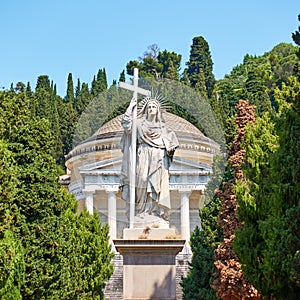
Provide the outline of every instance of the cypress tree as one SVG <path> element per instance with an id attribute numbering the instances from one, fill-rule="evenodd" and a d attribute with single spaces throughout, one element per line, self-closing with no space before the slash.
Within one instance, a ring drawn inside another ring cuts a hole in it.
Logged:
<path id="1" fill-rule="evenodd" d="M 56 95 L 56 85 L 54 85 L 53 92 L 51 96 L 52 108 L 52 112 L 50 116 L 49 115 L 49 120 L 51 123 L 51 129 L 54 141 L 54 157 L 57 163 L 63 167 L 64 165 L 64 160 L 63 145 L 61 133 L 61 127 L 59 115 L 58 110 L 59 110 L 58 106 L 59 96 Z"/>
<path id="2" fill-rule="evenodd" d="M 107 89 L 107 80 L 105 68 L 98 70 L 97 77 L 95 75 L 92 82 L 91 94 L 95 97 Z"/>
<path id="3" fill-rule="evenodd" d="M 94 75 L 91 85 L 91 95 L 95 96 L 97 93 L 97 85 L 96 76 Z"/>
<path id="4" fill-rule="evenodd" d="M 26 91 L 27 98 L 28 96 L 29 98 L 32 94 L 31 85 L 30 87 L 30 82 L 27 82 Z"/>
<path id="5" fill-rule="evenodd" d="M 204 99 L 208 99 L 208 95 L 206 86 L 206 82 L 205 78 L 204 71 L 201 67 L 196 77 L 195 75 L 196 80 L 195 87 L 194 85 L 195 90 L 199 92 L 199 93 Z"/>
<path id="6" fill-rule="evenodd" d="M 119 82 L 125 82 L 125 70 L 124 70 L 120 73 Z"/>
<path id="7" fill-rule="evenodd" d="M 187 69 L 185 69 L 182 74 L 180 80 L 181 82 L 187 86 L 190 86 L 190 83 L 188 78 Z"/>
<path id="8" fill-rule="evenodd" d="M 245 87 L 244 98 L 248 100 L 251 105 L 255 105 L 257 110 L 257 112 L 259 115 L 263 112 L 272 110 L 271 109 L 271 102 L 267 92 L 267 88 L 263 83 L 262 78 L 260 78 L 254 71 L 250 71 L 249 70 L 247 79 L 245 83 Z"/>
<path id="9" fill-rule="evenodd" d="M 36 105 L 36 116 L 47 118 L 51 117 L 52 109 L 51 104 L 51 87 L 49 77 L 46 75 L 42 75 L 38 77 L 37 82 L 35 94 L 36 100 L 35 99 Z"/>
<path id="10" fill-rule="evenodd" d="M 90 103 L 92 96 L 90 93 L 88 86 L 88 84 L 83 82 L 81 87 L 80 90 L 76 96 L 75 103 L 75 110 L 77 111 L 78 115 L 81 115 L 82 113 L 88 105 Z"/>
<path id="11" fill-rule="evenodd" d="M 73 84 L 72 73 L 70 73 L 68 74 L 67 85 L 67 90 L 65 100 L 68 103 L 74 103 L 74 86 Z"/>
<path id="12" fill-rule="evenodd" d="M 76 99 L 80 93 L 81 89 L 81 85 L 79 77 L 77 80 L 77 85 L 75 89 L 75 101 Z"/>
<path id="13" fill-rule="evenodd" d="M 66 103 L 60 98 L 58 98 L 58 107 L 60 107 L 59 111 L 60 127 L 61 135 L 63 146 L 63 155 L 64 155 L 68 154 L 71 150 L 73 146 L 73 140 L 75 127 L 79 117 L 78 113 L 74 107 L 73 103 L 69 102 L 70 103 Z"/>
<path id="14" fill-rule="evenodd" d="M 202 76 L 198 77 L 202 71 L 204 75 L 206 91 L 202 89 L 200 92 L 207 93 L 208 97 L 211 98 L 214 89 L 215 79 L 213 73 L 213 64 L 208 43 L 203 37 L 199 36 L 193 38 L 193 40 L 191 48 L 189 61 L 187 63 L 188 68 L 187 69 L 187 73 L 191 87 L 195 87 L 200 79 L 202 81 Z M 203 86 L 202 85 L 197 87 L 198 89 Z"/>
<path id="15" fill-rule="evenodd" d="M 105 68 L 103 68 L 101 78 L 99 78 L 101 88 L 101 92 L 104 91 L 106 91 L 108 86 L 107 81 L 107 77 Z"/>
<path id="16" fill-rule="evenodd" d="M 53 95 L 57 95 L 57 88 L 56 84 L 54 84 L 53 91 Z"/>

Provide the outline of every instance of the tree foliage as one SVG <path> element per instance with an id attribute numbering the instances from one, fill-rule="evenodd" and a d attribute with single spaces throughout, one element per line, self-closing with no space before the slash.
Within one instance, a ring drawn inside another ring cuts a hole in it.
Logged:
<path id="1" fill-rule="evenodd" d="M 222 228 L 218 226 L 218 216 L 222 203 L 220 199 L 215 196 L 215 191 L 222 180 L 226 181 L 230 172 L 224 172 L 224 165 L 226 157 L 222 155 L 214 157 L 213 175 L 208 183 L 204 195 L 204 203 L 203 208 L 198 212 L 201 220 L 201 226 L 197 227 L 192 233 L 190 242 L 191 248 L 193 254 L 189 272 L 187 277 L 182 279 L 181 286 L 182 284 L 184 299 L 217 299 L 216 292 L 210 287 L 214 279 L 213 275 L 215 271 L 214 262 L 214 251 L 220 243 L 222 239 Z"/>
<path id="2" fill-rule="evenodd" d="M 190 242 L 193 255 L 190 266 L 190 270 L 187 277 L 182 279 L 181 283 L 183 290 L 184 299 L 190 300 L 197 299 L 205 299 L 210 300 L 217 299 L 215 291 L 211 287 L 213 277 L 212 276 L 214 272 L 214 251 L 220 242 L 221 240 L 222 232 L 218 224 L 218 215 L 221 205 L 220 198 L 214 197 L 211 201 L 207 203 L 199 213 L 201 220 L 201 228 L 197 227 L 192 233 Z"/>
<path id="3" fill-rule="evenodd" d="M 233 249 L 233 243 L 235 236 L 234 232 L 243 225 L 238 220 L 236 214 L 237 203 L 236 196 L 233 189 L 235 182 L 243 180 L 243 174 L 240 167 L 246 152 L 240 147 L 245 138 L 245 127 L 247 123 L 255 122 L 254 106 L 248 106 L 248 101 L 244 101 L 240 100 L 237 109 L 236 122 L 238 126 L 238 132 L 229 150 L 228 167 L 232 169 L 232 177 L 228 181 L 223 183 L 223 189 L 217 192 L 217 197 L 222 200 L 222 207 L 219 213 L 218 225 L 223 229 L 224 240 L 220 243 L 215 251 L 215 265 L 216 269 L 214 275 L 215 279 L 211 285 L 215 290 L 218 297 L 224 299 L 229 298 L 248 299 L 253 297 L 260 298 L 259 293 L 251 284 L 242 271 L 239 258 Z"/>
<path id="4" fill-rule="evenodd" d="M 0 267 L 3 271 L 0 289 L 4 299 L 8 299 L 13 293 L 17 299 L 21 295 L 22 299 L 91 299 L 103 299 L 103 288 L 112 271 L 110 247 L 108 243 L 108 226 L 101 226 L 98 215 L 91 216 L 85 212 L 78 216 L 75 199 L 58 183 L 57 178 L 59 171 L 52 154 L 54 142 L 49 125 L 51 121 L 38 117 L 32 117 L 29 107 L 30 105 L 25 92 L 19 92 L 9 91 L 0 93 L 0 110 L 2 118 L 0 120 L 0 151 L 3 156 L 0 162 L 2 167 L 0 173 L 1 180 L 0 187 L 1 192 L 0 201 L 0 250 L 6 253 L 2 258 Z M 6 228 L 8 219 L 11 225 Z M 10 257 L 10 253 L 15 253 L 14 257 Z M 25 270 L 21 269 L 24 261 Z M 11 284 L 15 287 L 10 289 Z"/>
<path id="5" fill-rule="evenodd" d="M 213 73 L 213 61 L 212 61 L 208 43 L 202 36 L 198 36 L 193 38 L 192 44 L 190 52 L 190 57 L 187 63 L 188 68 L 187 69 L 187 75 L 191 86 L 200 92 L 205 97 L 211 98 L 214 89 L 215 79 Z"/>
<path id="6" fill-rule="evenodd" d="M 267 296 L 274 296 L 278 299 L 297 299 L 300 294 L 300 274 L 299 257 L 300 241 L 299 202 L 300 194 L 299 173 L 299 143 L 300 125 L 299 121 L 300 105 L 300 83 L 292 76 L 288 85 L 282 83 L 282 89 L 275 89 L 275 97 L 278 102 L 279 112 L 273 117 L 266 115 L 259 119 L 255 125 L 249 129 L 244 146 L 246 154 L 243 166 L 245 180 L 237 185 L 236 190 L 239 201 L 239 208 L 238 212 L 240 220 L 246 225 L 238 230 L 235 244 L 235 248 L 243 263 L 245 272 L 253 284 Z M 251 253 L 247 250 L 250 245 L 253 250 Z"/>
<path id="7" fill-rule="evenodd" d="M 256 105 L 256 116 L 260 116 L 265 112 L 272 112 L 278 110 L 278 105 L 274 97 L 275 89 L 281 87 L 283 83 L 287 83 L 290 76 L 294 76 L 298 73 L 295 67 L 297 63 L 297 48 L 291 44 L 281 43 L 274 47 L 271 51 L 265 53 L 261 56 L 253 56 L 246 54 L 242 64 L 234 67 L 231 72 L 222 79 L 216 82 L 213 94 L 209 101 L 223 127 L 228 145 L 232 142 L 232 137 L 235 131 L 235 123 L 233 122 L 235 113 L 235 107 L 240 99 L 247 99 L 250 105 Z"/>
<path id="8" fill-rule="evenodd" d="M 157 80 L 164 78 L 175 80 L 179 80 L 180 74 L 179 74 L 182 56 L 174 52 L 170 52 L 166 50 L 161 51 L 156 44 L 154 44 L 148 47 L 148 51 L 145 52 L 143 57 L 141 57 L 139 61 L 134 60 L 129 62 L 126 66 L 128 76 L 129 75 L 133 75 L 134 68 L 138 68 L 140 72 L 140 77 L 151 77 Z"/>
<path id="9" fill-rule="evenodd" d="M 20 291 L 22 286 L 24 282 L 25 272 L 24 251 L 20 241 L 11 229 L 7 228 L 1 233 L 0 244 L 0 298 L 4 300 L 17 299 L 15 300 L 23 299 Z"/>

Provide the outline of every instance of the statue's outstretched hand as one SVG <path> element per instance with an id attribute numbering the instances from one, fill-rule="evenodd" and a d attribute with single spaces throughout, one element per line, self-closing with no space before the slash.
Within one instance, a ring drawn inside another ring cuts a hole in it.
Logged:
<path id="1" fill-rule="evenodd" d="M 130 102 L 129 107 L 129 108 L 133 109 L 136 105 L 137 103 L 136 98 L 133 97 Z"/>
<path id="2" fill-rule="evenodd" d="M 125 115 L 129 116 L 128 117 L 132 115 L 133 108 L 136 106 L 136 102 L 135 98 L 132 98 L 130 102 L 128 107 L 127 108 Z"/>

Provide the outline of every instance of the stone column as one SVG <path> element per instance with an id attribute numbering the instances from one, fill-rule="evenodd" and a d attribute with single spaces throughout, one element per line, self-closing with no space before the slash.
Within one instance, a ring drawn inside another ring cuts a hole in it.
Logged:
<path id="1" fill-rule="evenodd" d="M 181 232 L 182 238 L 186 240 L 188 242 L 190 238 L 190 223 L 189 204 L 189 196 L 190 192 L 188 191 L 181 191 L 179 190 L 181 202 Z"/>
<path id="2" fill-rule="evenodd" d="M 86 207 L 88 212 L 91 214 L 95 213 L 94 212 L 94 203 L 93 194 L 91 191 L 90 193 L 86 193 L 85 198 L 85 207 Z"/>
<path id="3" fill-rule="evenodd" d="M 106 191 L 108 194 L 108 221 L 109 229 L 110 241 L 116 239 L 117 235 L 117 212 L 116 199 L 116 195 L 117 191 L 112 190 L 108 190 Z"/>

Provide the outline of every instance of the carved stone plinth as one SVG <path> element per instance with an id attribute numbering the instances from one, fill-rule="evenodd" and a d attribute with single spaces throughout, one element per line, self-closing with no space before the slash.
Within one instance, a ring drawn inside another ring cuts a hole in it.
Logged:
<path id="1" fill-rule="evenodd" d="M 183 248 L 185 240 L 171 239 L 150 240 L 150 239 L 122 239 L 118 240 L 114 240 L 114 242 L 116 249 L 123 257 L 123 300 L 143 300 L 150 299 L 171 300 L 176 300 L 176 266 L 175 257 Z"/>

